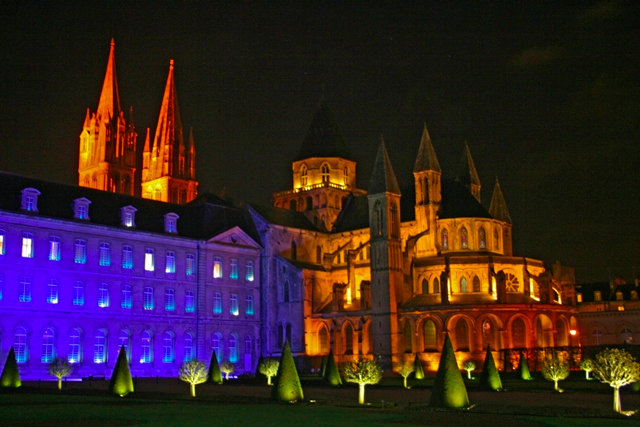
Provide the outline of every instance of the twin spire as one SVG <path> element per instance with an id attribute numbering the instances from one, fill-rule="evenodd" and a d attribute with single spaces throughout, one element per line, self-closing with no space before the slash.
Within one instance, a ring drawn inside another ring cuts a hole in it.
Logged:
<path id="1" fill-rule="evenodd" d="M 107 67 L 96 114 L 103 120 L 109 120 L 119 115 L 121 110 L 118 85 L 117 80 L 115 60 L 115 44 L 114 39 L 111 39 L 109 55 L 107 63 Z"/>

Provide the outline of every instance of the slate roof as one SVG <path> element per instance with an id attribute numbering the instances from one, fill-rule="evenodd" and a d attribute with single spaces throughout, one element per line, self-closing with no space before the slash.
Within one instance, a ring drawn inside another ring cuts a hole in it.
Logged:
<path id="1" fill-rule="evenodd" d="M 330 111 L 324 103 L 321 103 L 313 118 L 309 129 L 298 154 L 294 160 L 296 161 L 314 157 L 338 157 L 346 159 L 353 159 L 348 150 Z"/>
<path id="2" fill-rule="evenodd" d="M 619 284 L 612 286 L 607 282 L 595 282 L 597 283 L 575 284 L 575 292 L 582 293 L 582 299 L 583 303 L 593 302 L 597 302 L 594 297 L 595 291 L 600 291 L 601 295 L 601 302 L 612 301 L 616 301 L 616 292 L 621 291 L 623 294 L 623 300 L 629 301 L 633 298 L 631 294 L 634 289 L 640 295 L 640 286 L 637 286 L 633 283 Z"/>
<path id="3" fill-rule="evenodd" d="M 317 231 L 325 231 L 325 230 L 313 224 L 303 212 L 293 211 L 289 209 L 285 209 L 276 207 L 250 204 L 250 206 L 270 223 L 294 228 Z"/>
<path id="4" fill-rule="evenodd" d="M 41 193 L 38 199 L 38 212 L 32 215 L 82 222 L 86 221 L 74 219 L 73 204 L 75 199 L 85 197 L 91 201 L 89 209 L 89 223 L 117 227 L 121 226 L 121 208 L 130 205 L 137 209 L 135 217 L 135 230 L 164 233 L 164 215 L 170 212 L 179 214 L 177 235 L 192 238 L 207 239 L 236 226 L 241 227 L 256 243 L 261 241 L 246 209 L 238 208 L 214 195 L 202 195 L 186 205 L 178 205 L 82 187 L 56 183 L 4 172 L 0 172 L 0 209 L 6 211 L 21 212 L 21 193 L 24 188 L 33 187 Z"/>

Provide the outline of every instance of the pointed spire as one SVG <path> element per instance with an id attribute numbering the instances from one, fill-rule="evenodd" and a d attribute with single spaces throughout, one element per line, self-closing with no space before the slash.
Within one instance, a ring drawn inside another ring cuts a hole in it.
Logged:
<path id="1" fill-rule="evenodd" d="M 492 197 L 489 209 L 489 214 L 495 219 L 501 220 L 511 224 L 512 222 L 509 211 L 506 204 L 499 182 L 497 176 Z"/>
<path id="2" fill-rule="evenodd" d="M 196 153 L 195 150 L 195 146 L 193 134 L 193 129 L 194 128 L 190 127 L 188 141 L 188 179 L 195 179 L 195 157 Z"/>
<path id="3" fill-rule="evenodd" d="M 461 160 L 460 166 L 460 170 L 458 176 L 458 180 L 463 184 L 468 186 L 471 185 L 475 185 L 479 186 L 481 185 L 479 177 L 473 160 L 470 151 L 467 141 L 465 141 L 464 146 L 463 154 Z"/>
<path id="4" fill-rule="evenodd" d="M 117 81 L 115 59 L 115 43 L 113 37 L 111 40 L 110 49 L 105 76 L 101 93 L 97 110 L 97 115 L 101 120 L 105 120 L 116 117 L 120 114 L 120 101 Z"/>
<path id="5" fill-rule="evenodd" d="M 146 153 L 150 153 L 150 130 L 147 126 L 146 132 L 143 152 Z"/>
<path id="6" fill-rule="evenodd" d="M 381 141 L 374 164 L 368 191 L 369 195 L 387 192 L 397 194 L 401 194 L 398 183 L 389 158 L 384 141 L 381 135 Z"/>
<path id="7" fill-rule="evenodd" d="M 348 159 L 352 158 L 346 147 L 343 139 L 335 122 L 332 114 L 324 102 L 323 97 L 313 118 L 309 129 L 298 154 L 295 159 L 296 161 L 314 157 L 338 157 Z"/>
<path id="8" fill-rule="evenodd" d="M 442 172 L 435 151 L 425 122 L 418 153 L 414 166 L 414 172 L 417 172 L 425 170 L 433 170 L 438 172 Z"/>

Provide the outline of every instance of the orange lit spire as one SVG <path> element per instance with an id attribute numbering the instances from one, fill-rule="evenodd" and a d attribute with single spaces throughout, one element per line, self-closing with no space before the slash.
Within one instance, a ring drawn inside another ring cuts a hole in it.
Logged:
<path id="1" fill-rule="evenodd" d="M 111 39 L 110 49 L 105 76 L 97 110 L 97 116 L 103 120 L 111 119 L 118 116 L 120 112 L 120 101 L 117 81 L 115 59 L 115 44 L 114 39 Z"/>
<path id="2" fill-rule="evenodd" d="M 175 176 L 177 172 L 177 158 L 182 150 L 183 153 L 184 145 L 183 130 L 180 115 L 175 85 L 174 74 L 174 62 L 172 58 L 170 61 L 169 71 L 162 102 L 154 140 L 154 150 L 158 150 L 158 156 L 159 164 L 155 165 L 156 169 L 150 174 L 156 177 L 165 176 Z"/>

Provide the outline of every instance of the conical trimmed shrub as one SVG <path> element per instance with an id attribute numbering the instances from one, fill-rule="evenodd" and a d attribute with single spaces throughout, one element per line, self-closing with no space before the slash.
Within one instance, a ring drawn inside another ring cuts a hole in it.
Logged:
<path id="1" fill-rule="evenodd" d="M 324 378 L 325 382 L 333 386 L 342 386 L 342 380 L 332 351 L 328 354 Z"/>
<path id="2" fill-rule="evenodd" d="M 17 388 L 21 386 L 21 380 L 18 368 L 14 350 L 13 345 L 8 354 L 2 373 L 0 377 L 0 386 L 10 388 Z"/>
<path id="3" fill-rule="evenodd" d="M 121 346 L 117 361 L 113 371 L 109 386 L 109 391 L 114 394 L 118 395 L 122 397 L 134 391 L 133 383 L 127 359 L 125 348 Z"/>
<path id="4" fill-rule="evenodd" d="M 491 350 L 490 346 L 487 346 L 487 349 L 484 363 L 480 379 L 480 384 L 483 388 L 491 390 L 498 391 L 502 390 L 502 384 L 499 372 L 496 367 L 494 359 Z"/>
<path id="5" fill-rule="evenodd" d="M 459 408 L 469 407 L 469 400 L 465 384 L 457 363 L 451 342 L 447 333 L 445 338 L 438 369 L 431 395 L 430 406 L 438 407 Z"/>
<path id="6" fill-rule="evenodd" d="M 208 371 L 207 382 L 210 383 L 223 384 L 223 379 L 222 375 L 215 351 L 213 351 Z"/>
<path id="7" fill-rule="evenodd" d="M 423 368 L 422 363 L 417 353 L 416 353 L 414 361 L 414 378 L 417 380 L 421 380 L 425 378 L 425 376 Z"/>
<path id="8" fill-rule="evenodd" d="M 291 351 L 289 342 L 287 341 L 284 346 L 278 370 L 272 390 L 271 397 L 276 400 L 288 402 L 298 401 L 304 399 L 302 388 L 298 374 Z"/>
<path id="9" fill-rule="evenodd" d="M 518 373 L 519 377 L 523 380 L 532 380 L 533 378 L 530 373 L 530 371 L 527 359 L 522 351 L 521 353 L 520 351 L 520 359 L 518 369 Z"/>

